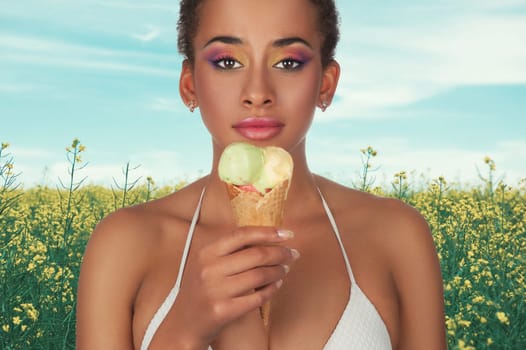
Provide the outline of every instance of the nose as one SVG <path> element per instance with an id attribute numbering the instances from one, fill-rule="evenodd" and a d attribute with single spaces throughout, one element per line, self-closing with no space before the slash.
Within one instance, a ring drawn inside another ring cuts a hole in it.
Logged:
<path id="1" fill-rule="evenodd" d="M 254 108 L 265 107 L 273 104 L 275 99 L 273 85 L 271 81 L 270 73 L 265 69 L 252 69 L 248 72 L 242 94 L 242 102 L 245 107 Z"/>

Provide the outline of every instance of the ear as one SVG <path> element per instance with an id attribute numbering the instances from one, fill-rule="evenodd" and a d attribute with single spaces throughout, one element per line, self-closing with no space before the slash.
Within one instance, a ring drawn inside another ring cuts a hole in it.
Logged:
<path id="1" fill-rule="evenodd" d="M 339 79 L 340 73 L 340 67 L 337 61 L 331 60 L 327 66 L 324 70 L 322 74 L 322 81 L 320 90 L 319 99 L 318 105 L 327 107 L 331 103 L 337 87 Z"/>
<path id="2" fill-rule="evenodd" d="M 194 86 L 193 68 L 191 62 L 185 59 L 182 64 L 182 68 L 180 76 L 179 85 L 179 89 L 180 95 L 185 105 L 188 106 L 193 103 L 197 107 L 198 103 L 195 93 Z"/>

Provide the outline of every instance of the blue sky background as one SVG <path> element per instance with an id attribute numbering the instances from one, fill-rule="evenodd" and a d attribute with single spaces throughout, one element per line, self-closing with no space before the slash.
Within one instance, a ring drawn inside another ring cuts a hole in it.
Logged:
<path id="1" fill-rule="evenodd" d="M 526 177 L 526 0 L 373 0 L 339 0 L 342 38 L 336 55 L 342 67 L 342 75 L 335 102 L 326 113 L 318 113 L 309 136 L 308 149 L 312 170 L 346 183 L 356 178 L 360 167 L 360 150 L 370 145 L 379 152 L 375 159 L 377 184 L 388 183 L 399 170 L 414 171 L 413 180 L 423 173 L 428 180 L 443 175 L 450 181 L 477 183 L 477 167 L 485 170 L 483 159 L 487 155 L 496 161 L 498 174 L 505 174 L 507 182 L 513 184 Z M 82 172 L 89 182 L 111 184 L 113 178 L 122 179 L 121 169 L 128 161 L 140 167 L 134 171 L 135 177 L 151 175 L 158 183 L 174 183 L 181 179 L 192 179 L 209 171 L 211 141 L 197 114 L 190 114 L 180 100 L 178 93 L 178 77 L 181 61 L 176 49 L 176 26 L 178 2 L 173 0 L 131 1 L 0 0 L 0 141 L 11 143 L 10 150 L 25 188 L 37 183 L 56 184 L 58 177 L 67 177 L 65 148 L 76 136 L 87 148 L 83 158 L 90 163 Z"/>

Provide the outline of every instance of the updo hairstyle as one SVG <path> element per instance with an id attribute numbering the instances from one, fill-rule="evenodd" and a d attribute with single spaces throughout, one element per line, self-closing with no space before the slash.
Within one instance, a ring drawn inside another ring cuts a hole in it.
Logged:
<path id="1" fill-rule="evenodd" d="M 318 11 L 319 32 L 323 35 L 323 41 L 321 51 L 321 56 L 322 66 L 326 67 L 330 61 L 334 59 L 336 46 L 339 39 L 339 15 L 335 5 L 334 0 L 308 0 L 315 5 Z M 199 9 L 204 0 L 181 0 L 180 5 L 179 19 L 177 24 L 178 38 L 178 49 L 181 54 L 192 63 L 194 62 L 194 54 L 193 43 L 199 24 Z"/>

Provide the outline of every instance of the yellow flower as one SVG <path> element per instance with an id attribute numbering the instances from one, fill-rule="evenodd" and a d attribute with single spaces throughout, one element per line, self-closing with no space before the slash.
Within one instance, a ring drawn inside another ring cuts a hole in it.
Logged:
<path id="1" fill-rule="evenodd" d="M 15 325 L 19 325 L 21 322 L 21 318 L 19 316 L 15 316 L 14 318 L 13 316 L 12 323 Z"/>
<path id="2" fill-rule="evenodd" d="M 507 316 L 504 312 L 497 312 L 496 315 L 500 322 L 504 324 L 509 325 L 509 320 Z"/>
<path id="3" fill-rule="evenodd" d="M 57 272 L 54 278 L 54 279 L 58 281 L 63 274 L 63 269 L 60 267 L 59 267 Z"/>
<path id="4" fill-rule="evenodd" d="M 446 325 L 447 329 L 452 330 L 456 329 L 456 325 L 455 320 L 448 318 L 446 321 Z"/>
<path id="5" fill-rule="evenodd" d="M 21 325 L 21 330 L 24 331 L 27 329 L 27 325 Z"/>
<path id="6" fill-rule="evenodd" d="M 55 273 L 55 268 L 52 266 L 48 266 L 44 268 L 43 274 L 46 279 L 51 279 L 51 278 Z"/>
<path id="7" fill-rule="evenodd" d="M 483 324 L 487 323 L 487 319 L 486 318 L 482 316 L 481 318 L 480 316 L 480 322 Z"/>
<path id="8" fill-rule="evenodd" d="M 488 338 L 487 341 L 487 345 L 492 345 L 493 343 L 493 342 L 492 338 Z"/>
<path id="9" fill-rule="evenodd" d="M 8 324 L 4 324 L 2 327 L 3 331 L 5 332 L 9 332 L 10 328 L 10 325 Z"/>
<path id="10" fill-rule="evenodd" d="M 494 281 L 492 280 L 487 280 L 486 283 L 488 286 L 492 286 L 494 283 Z"/>
<path id="11" fill-rule="evenodd" d="M 481 303 L 483 302 L 485 298 L 482 296 L 477 296 L 473 298 L 472 301 L 474 303 Z"/>
<path id="12" fill-rule="evenodd" d="M 38 319 L 39 313 L 34 306 L 30 303 L 23 303 L 25 304 L 21 304 L 22 308 L 26 311 L 27 316 L 33 321 L 35 321 Z"/>
<path id="13" fill-rule="evenodd" d="M 460 320 L 459 319 L 458 324 L 462 326 L 469 327 L 471 325 L 471 321 L 464 320 Z"/>
<path id="14" fill-rule="evenodd" d="M 475 350 L 475 347 L 466 345 L 466 344 L 463 340 L 459 340 L 458 343 L 458 349 L 461 350 Z"/>

